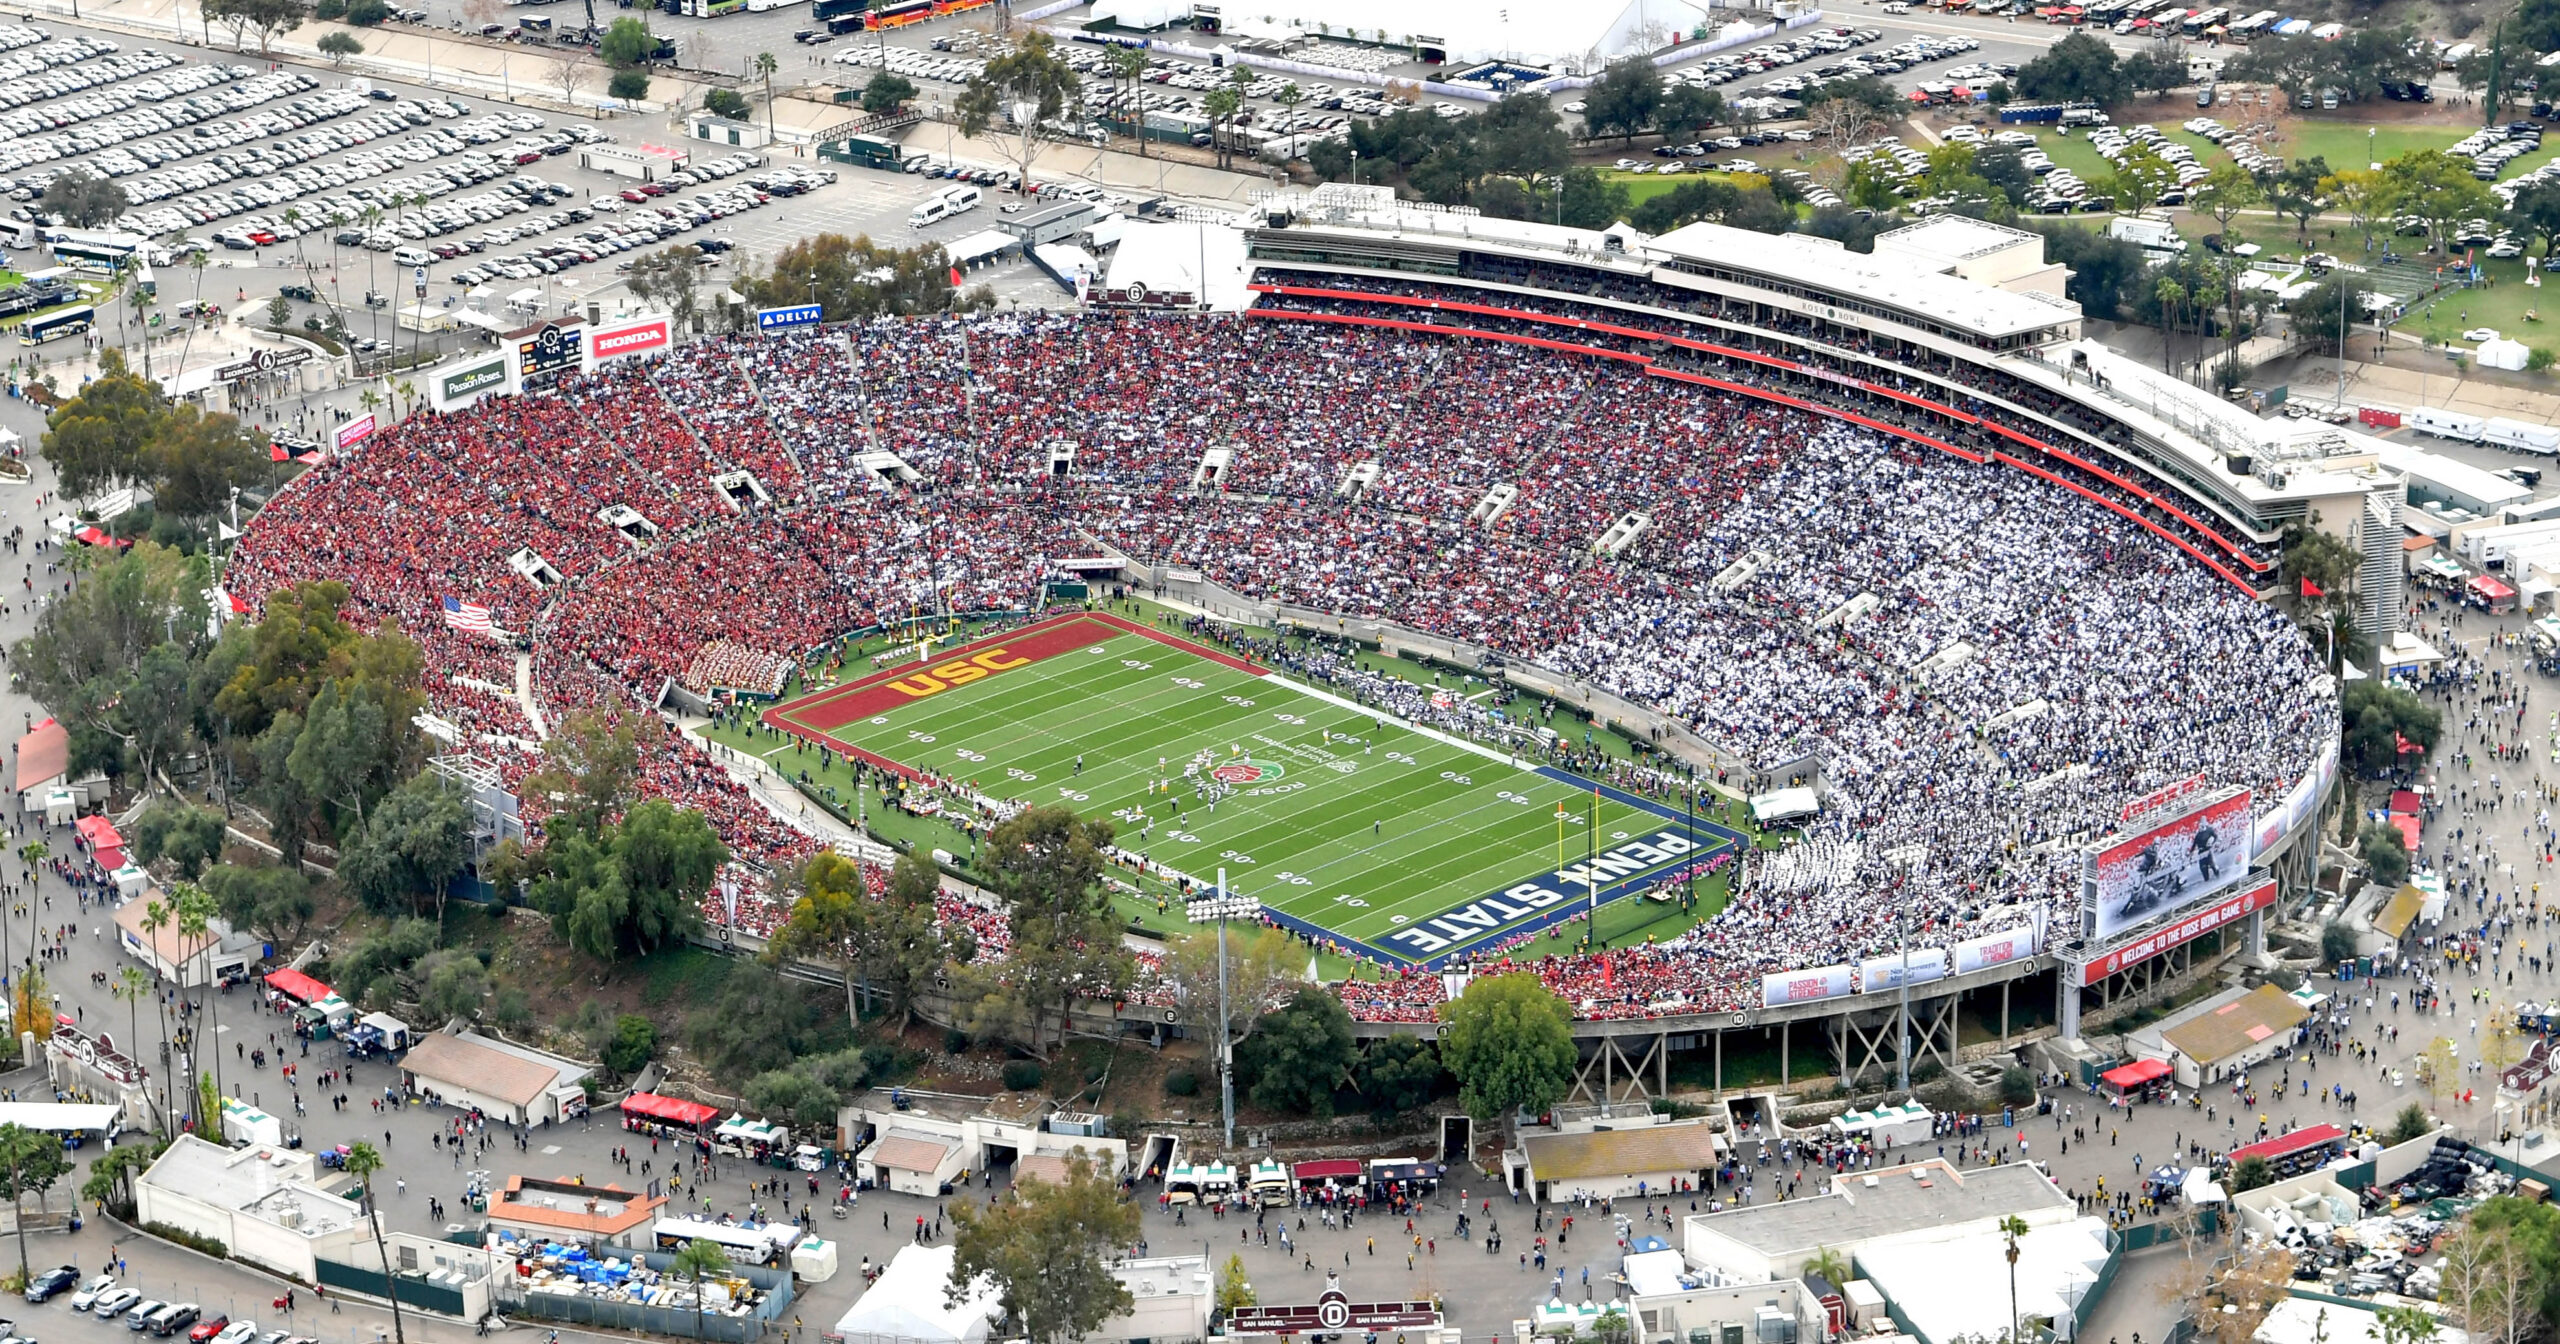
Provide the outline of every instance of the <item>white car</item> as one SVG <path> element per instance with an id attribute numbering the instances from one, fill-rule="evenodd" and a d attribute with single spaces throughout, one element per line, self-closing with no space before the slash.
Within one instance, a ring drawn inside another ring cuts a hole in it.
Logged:
<path id="1" fill-rule="evenodd" d="M 208 1344 L 253 1344 L 259 1333 L 259 1328 L 253 1320 L 234 1320 L 215 1335 Z"/>
<path id="2" fill-rule="evenodd" d="M 1882 12 L 1888 15 L 1903 15 L 1909 12 L 1909 4 L 1902 0 L 1890 0 L 1882 7 Z"/>
<path id="3" fill-rule="evenodd" d="M 2462 333 L 2461 339 L 2477 342 L 2483 342 L 2498 339 L 2499 333 L 2494 329 L 2482 327 L 2467 330 Z"/>
<path id="4" fill-rule="evenodd" d="M 1579 115 L 1586 111 L 1588 105 L 1581 101 L 1572 101 L 1563 105 L 1563 111 L 1569 114 Z"/>
<path id="5" fill-rule="evenodd" d="M 100 1297 L 114 1289 L 116 1282 L 112 1275 L 101 1274 L 85 1282 L 75 1291 L 70 1304 L 74 1311 L 89 1311 Z"/>

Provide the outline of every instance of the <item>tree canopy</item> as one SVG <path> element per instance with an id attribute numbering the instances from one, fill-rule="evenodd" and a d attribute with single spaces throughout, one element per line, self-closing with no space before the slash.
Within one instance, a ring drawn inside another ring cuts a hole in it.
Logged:
<path id="1" fill-rule="evenodd" d="M 740 293 L 752 304 L 766 306 L 818 303 L 827 322 L 846 321 L 887 315 L 908 316 L 950 311 L 960 297 L 951 282 L 951 262 L 939 244 L 924 243 L 908 248 L 884 246 L 863 235 L 848 239 L 841 234 L 821 233 L 794 242 L 777 253 L 769 266 L 739 282 Z"/>
<path id="2" fill-rule="evenodd" d="M 961 997 L 969 1006 L 968 1030 L 974 1035 L 1011 1037 L 1045 1059 L 1063 1032 L 1067 1008 L 1076 997 L 1117 999 L 1135 977 L 1135 958 L 1120 942 L 1118 922 L 1100 882 L 1104 849 L 1114 838 L 1109 820 L 1079 818 L 1062 806 L 1033 806 L 1000 824 L 981 844 L 979 863 L 987 887 L 1006 904 L 1014 947 L 998 973 L 979 967 L 964 967 L 954 976 Z"/>
<path id="3" fill-rule="evenodd" d="M 1134 1300 L 1110 1267 L 1140 1237 L 1140 1210 L 1123 1195 L 1112 1172 L 1097 1169 L 1081 1150 L 1068 1155 L 1065 1180 L 1054 1183 L 1036 1178 L 1016 1182 L 1010 1197 L 989 1206 L 961 1199 L 951 1205 L 956 1255 L 948 1291 L 954 1303 L 964 1300 L 982 1277 L 994 1286 L 1019 1335 L 1040 1344 L 1067 1344 L 1088 1337 L 1101 1323 L 1130 1310 Z"/>
<path id="4" fill-rule="evenodd" d="M 1571 1081 L 1576 1058 L 1567 1006 L 1533 975 L 1515 973 L 1474 979 L 1459 998 L 1441 1006 L 1449 1030 L 1442 1047 L 1443 1059 L 1460 1084 L 1462 1105 L 1478 1120 L 1489 1122 L 1515 1109 L 1541 1114 L 1562 1099 Z"/>
<path id="5" fill-rule="evenodd" d="M 84 168 L 74 167 L 53 178 L 46 186 L 40 198 L 40 206 L 72 227 L 94 228 L 107 224 L 125 213 L 130 204 L 123 188 L 111 179 L 94 174 Z M 212 0 L 218 5 L 226 0 Z"/>
<path id="6" fill-rule="evenodd" d="M 1239 1058 L 1240 1070 L 1251 1073 L 1250 1097 L 1256 1106 L 1327 1119 L 1335 1113 L 1335 1092 L 1348 1081 L 1358 1057 L 1349 1013 L 1339 998 L 1314 985 L 1302 985 L 1284 1006 L 1262 1017 L 1257 1033 L 1245 1043 Z"/>

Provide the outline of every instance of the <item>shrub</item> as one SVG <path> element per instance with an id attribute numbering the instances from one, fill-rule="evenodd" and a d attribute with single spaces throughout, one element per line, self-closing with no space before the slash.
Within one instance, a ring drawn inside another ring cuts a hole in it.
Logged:
<path id="1" fill-rule="evenodd" d="M 1028 1091 L 1038 1088 L 1044 1080 L 1045 1071 L 1036 1060 L 1013 1060 L 1004 1066 L 1002 1072 L 1002 1084 L 1009 1091 Z"/>
<path id="2" fill-rule="evenodd" d="M 314 17 L 323 21 L 334 21 L 343 19 L 347 11 L 347 0 L 317 0 L 314 9 Z"/>
<path id="3" fill-rule="evenodd" d="M 2357 942 L 2353 929 L 2341 920 L 2332 919 L 2323 926 L 2320 936 L 2321 957 L 2324 962 L 2332 966 L 2353 959 L 2356 955 Z"/>
<path id="4" fill-rule="evenodd" d="M 955 1028 L 946 1031 L 943 1041 L 943 1048 L 946 1053 L 956 1055 L 965 1053 L 970 1047 L 972 1042 L 967 1033 Z"/>
<path id="5" fill-rule="evenodd" d="M 2533 347 L 2529 349 L 2527 369 L 2538 372 L 2548 370 L 2560 357 L 2550 347 Z"/>
<path id="6" fill-rule="evenodd" d="M 744 119 L 749 115 L 750 109 L 746 99 L 734 90 L 715 88 L 705 94 L 703 100 L 705 110 L 719 116 L 734 119 Z"/>
<path id="7" fill-rule="evenodd" d="M 143 1225 L 144 1230 L 153 1235 L 219 1259 L 228 1259 L 228 1247 L 220 1240 L 200 1235 L 162 1223 L 150 1222 Z"/>
<path id="8" fill-rule="evenodd" d="M 377 26 L 389 19 L 390 11 L 384 0 L 350 0 L 345 9 L 344 18 L 347 23 L 361 27 Z"/>
<path id="9" fill-rule="evenodd" d="M 611 97 L 624 101 L 636 101 L 647 97 L 650 84 L 648 74 L 638 70 L 623 70 L 614 74 L 608 86 L 608 92 Z M 359 0 L 360 4 L 371 0 Z"/>
<path id="10" fill-rule="evenodd" d="M 1177 1070 L 1167 1073 L 1164 1084 L 1165 1090 L 1170 1095 L 1181 1097 L 1189 1097 L 1197 1095 L 1200 1089 L 1199 1081 L 1195 1074 L 1187 1070 Z"/>
<path id="11" fill-rule="evenodd" d="M 2023 1105 L 2034 1101 L 2036 1096 L 2033 1078 L 2029 1071 L 2021 1067 L 2013 1066 L 2004 1070 L 2000 1079 L 1999 1089 L 2002 1101 L 2011 1105 Z"/>
<path id="12" fill-rule="evenodd" d="M 603 1062 L 617 1074 L 627 1077 L 638 1072 L 654 1055 L 657 1042 L 656 1027 L 650 1019 L 636 1014 L 622 1014 L 616 1019 L 612 1037 L 603 1050 Z"/>

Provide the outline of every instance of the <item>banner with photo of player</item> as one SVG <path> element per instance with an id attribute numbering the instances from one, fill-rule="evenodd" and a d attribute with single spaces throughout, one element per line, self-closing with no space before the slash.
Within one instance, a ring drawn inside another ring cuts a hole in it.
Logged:
<path id="1" fill-rule="evenodd" d="M 2211 795 L 2190 811 L 2089 853 L 2082 905 L 2087 937 L 2102 941 L 2206 899 L 2244 877 L 2253 833 L 2249 789 L 2233 788 Z"/>

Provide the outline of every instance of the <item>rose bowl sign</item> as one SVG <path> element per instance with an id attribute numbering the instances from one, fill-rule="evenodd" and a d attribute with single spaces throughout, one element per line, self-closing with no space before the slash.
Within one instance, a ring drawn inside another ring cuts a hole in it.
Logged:
<path id="1" fill-rule="evenodd" d="M 1209 773 L 1212 780 L 1229 785 L 1245 785 L 1283 777 L 1286 768 L 1278 763 L 1247 759 L 1216 766 Z"/>

